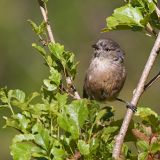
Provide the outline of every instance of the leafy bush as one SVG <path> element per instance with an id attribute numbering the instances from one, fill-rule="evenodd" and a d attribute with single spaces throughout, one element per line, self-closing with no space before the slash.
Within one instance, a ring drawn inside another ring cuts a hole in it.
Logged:
<path id="1" fill-rule="evenodd" d="M 11 151 L 11 154 L 15 160 L 28 160 L 32 158 L 42 158 L 50 160 L 61 160 L 66 159 L 71 160 L 76 159 L 95 160 L 99 159 L 106 160 L 112 159 L 112 152 L 115 141 L 115 137 L 119 130 L 122 120 L 114 120 L 114 108 L 107 106 L 101 108 L 98 102 L 85 99 L 73 99 L 76 90 L 73 82 L 76 75 L 77 62 L 74 61 L 74 53 L 65 50 L 64 46 L 58 43 L 50 42 L 47 36 L 46 27 L 47 23 L 43 22 L 39 25 L 30 20 L 29 21 L 33 29 L 33 30 L 41 41 L 41 45 L 34 43 L 32 45 L 41 55 L 50 73 L 48 78 L 43 81 L 40 93 L 34 92 L 28 96 L 22 91 L 18 89 L 14 90 L 9 90 L 6 88 L 1 88 L 0 93 L 0 107 L 9 109 L 11 113 L 9 117 L 2 117 L 5 119 L 6 123 L 5 127 L 11 127 L 20 132 L 14 137 L 10 147 Z M 149 108 L 139 108 L 135 116 L 139 119 L 132 122 L 122 149 L 121 155 L 121 159 L 138 159 L 142 160 L 149 159 L 160 159 L 160 116 Z M 129 1 L 123 6 L 114 10 L 113 16 L 107 18 L 107 25 L 104 31 L 108 31 L 120 29 L 144 30 L 155 35 L 153 31 L 155 29 L 159 29 L 160 22 L 156 10 L 156 1 L 148 0 L 132 0 L 134 1 Z M 127 142 L 131 142 L 135 147 L 135 151 L 131 150 Z M 68 78 L 70 78 L 71 83 L 68 83 Z M 149 25 L 152 30 L 148 30 Z M 48 1 L 43 1 L 41 2 L 45 3 Z"/>

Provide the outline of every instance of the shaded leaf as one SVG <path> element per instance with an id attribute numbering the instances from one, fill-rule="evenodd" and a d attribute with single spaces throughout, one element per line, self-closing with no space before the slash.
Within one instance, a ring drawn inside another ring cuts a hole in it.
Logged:
<path id="1" fill-rule="evenodd" d="M 74 101 L 70 104 L 69 105 L 65 105 L 63 109 L 62 107 L 62 113 L 58 115 L 58 123 L 60 126 L 62 128 L 70 133 L 71 133 L 72 137 L 75 139 L 77 139 L 79 136 L 80 127 L 82 127 L 85 121 L 86 120 L 87 120 L 88 115 L 88 111 L 87 107 L 86 102 L 85 100 L 76 100 Z"/>
<path id="2" fill-rule="evenodd" d="M 40 46 L 35 43 L 32 43 L 32 47 L 34 47 L 43 57 L 46 56 L 46 52 L 44 48 Z"/>
<path id="3" fill-rule="evenodd" d="M 82 155 L 88 155 L 90 152 L 89 147 L 89 143 L 88 145 L 85 141 L 81 140 L 78 140 L 78 145 L 77 145 L 79 150 Z"/>

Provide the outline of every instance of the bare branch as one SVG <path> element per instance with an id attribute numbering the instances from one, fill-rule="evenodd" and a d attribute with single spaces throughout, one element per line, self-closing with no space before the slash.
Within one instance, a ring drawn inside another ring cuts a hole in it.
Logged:
<path id="1" fill-rule="evenodd" d="M 160 72 L 158 72 L 158 74 L 151 79 L 144 87 L 144 91 L 145 91 L 155 82 L 160 78 Z"/>
<path id="2" fill-rule="evenodd" d="M 40 8 L 43 18 L 46 23 L 46 27 L 48 35 L 50 42 L 56 43 L 55 42 L 53 34 L 51 27 L 49 23 L 48 15 L 48 11 L 46 5 L 43 1 L 44 0 L 38 0 L 38 1 Z M 73 95 L 74 93 L 74 98 L 76 99 L 80 99 L 80 96 L 76 90 L 76 89 L 73 83 L 72 78 L 73 77 L 66 77 L 66 82 L 68 86 L 70 86 L 73 90 L 74 88 Z"/>
<path id="3" fill-rule="evenodd" d="M 160 18 L 160 11 L 158 7 L 156 6 L 155 10 L 156 9 L 157 16 Z"/>
<path id="4" fill-rule="evenodd" d="M 131 103 L 133 106 L 137 106 L 137 104 L 143 92 L 144 92 L 145 86 L 146 81 L 153 65 L 157 56 L 158 52 L 160 48 L 160 33 L 159 31 L 158 36 L 155 42 L 148 59 L 142 74 L 132 98 Z M 131 109 L 127 109 L 126 115 L 125 116 L 119 133 L 116 138 L 112 156 L 114 157 L 112 158 L 118 159 L 120 155 L 121 150 L 124 139 L 125 136 L 128 129 L 129 124 L 133 115 L 133 111 Z"/>
<path id="5" fill-rule="evenodd" d="M 51 27 L 49 23 L 48 15 L 48 11 L 46 5 L 42 0 L 38 0 L 38 1 L 40 8 L 43 18 L 46 23 L 47 32 L 50 40 L 51 42 L 55 43 L 55 42 L 52 31 Z"/>

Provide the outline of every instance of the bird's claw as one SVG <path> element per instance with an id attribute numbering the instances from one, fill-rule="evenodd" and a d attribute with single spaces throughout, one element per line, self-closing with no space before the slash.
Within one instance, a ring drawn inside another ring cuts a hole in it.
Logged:
<path id="1" fill-rule="evenodd" d="M 127 101 L 127 106 L 126 107 L 130 109 L 135 113 L 137 111 L 137 107 L 134 105 L 128 102 Z"/>

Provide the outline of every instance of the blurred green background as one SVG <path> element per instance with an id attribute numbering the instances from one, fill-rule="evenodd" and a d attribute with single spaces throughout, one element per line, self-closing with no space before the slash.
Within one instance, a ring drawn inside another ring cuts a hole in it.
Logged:
<path id="1" fill-rule="evenodd" d="M 93 0 L 49 0 L 48 7 L 50 20 L 56 41 L 64 44 L 66 49 L 75 52 L 76 58 L 80 63 L 78 67 L 77 77 L 75 82 L 78 90 L 82 95 L 82 89 L 85 72 L 92 54 L 93 50 L 90 46 L 100 38 L 111 38 L 118 42 L 126 53 L 126 64 L 128 72 L 128 76 L 124 87 L 120 95 L 120 97 L 128 101 L 131 99 L 133 90 L 135 88 L 155 39 L 144 35 L 144 33 L 128 31 L 116 31 L 108 33 L 101 33 L 101 29 L 105 27 L 105 18 L 111 15 L 113 9 L 122 5 L 123 1 L 119 0 L 114 1 L 110 0 L 99 0 L 101 1 Z M 29 19 L 39 23 L 41 22 L 41 15 L 37 1 L 21 1 L 16 0 L 12 1 L 6 0 L 1 0 L 0 3 L 0 87 L 8 86 L 9 89 L 14 89 L 18 88 L 24 91 L 28 94 L 33 91 L 39 91 L 43 79 L 48 76 L 48 69 L 43 65 L 43 61 L 39 54 L 31 47 L 32 42 L 37 41 L 37 37 L 33 33 L 31 28 L 27 21 Z M 1 110 L 0 115 L 0 142 L 1 146 L 0 153 L 0 159 L 5 160 L 12 159 L 9 155 L 9 146 L 15 133 L 12 129 L 2 129 L 4 122 L 2 116 L 8 115 L 8 110 L 4 111 Z M 139 102 L 139 106 L 150 107 L 154 110 L 160 113 L 160 92 L 159 94 L 160 86 L 158 80 L 143 96 Z M 125 109 L 124 105 L 117 102 L 113 102 L 108 104 L 115 106 L 116 112 L 115 111 L 116 118 L 122 118 L 125 113 Z M 160 67 L 159 57 L 150 75 L 150 78 L 158 72 Z"/>

